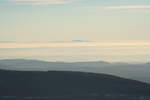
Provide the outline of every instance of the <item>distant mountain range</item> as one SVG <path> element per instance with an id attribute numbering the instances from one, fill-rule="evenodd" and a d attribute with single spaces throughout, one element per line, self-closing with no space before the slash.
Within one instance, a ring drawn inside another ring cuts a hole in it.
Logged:
<path id="1" fill-rule="evenodd" d="M 61 71 L 44 71 L 46 72 L 40 71 L 14 71 L 0 70 L 0 100 L 150 100 L 150 84 L 148 84 L 141 82 L 127 79 L 114 76 L 110 75 L 103 74 L 85 73 L 81 72 Z"/>
<path id="2" fill-rule="evenodd" d="M 68 41 L 0 41 L 0 43 L 63 43 L 76 42 L 93 42 L 95 41 L 87 40 L 72 40 Z"/>
<path id="3" fill-rule="evenodd" d="M 114 75 L 127 78 L 141 81 L 145 82 L 150 83 L 150 63 L 131 64 L 127 63 L 111 63 L 103 61 L 91 62 L 76 62 L 72 63 L 62 62 L 50 62 L 34 60 L 16 59 L 6 59 L 4 60 L 0 60 L 0 69 L 12 70 L 29 71 L 77 71 L 86 72 L 101 73 Z"/>

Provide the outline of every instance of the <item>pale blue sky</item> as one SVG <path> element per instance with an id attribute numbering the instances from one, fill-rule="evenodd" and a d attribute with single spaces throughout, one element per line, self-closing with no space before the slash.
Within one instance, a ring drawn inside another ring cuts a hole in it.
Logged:
<path id="1" fill-rule="evenodd" d="M 79 39 L 83 40 L 106 41 L 130 41 L 128 40 L 137 41 L 146 41 L 150 40 L 150 28 L 149 30 L 150 22 L 150 0 L 0 0 L 0 41 L 65 41 Z"/>

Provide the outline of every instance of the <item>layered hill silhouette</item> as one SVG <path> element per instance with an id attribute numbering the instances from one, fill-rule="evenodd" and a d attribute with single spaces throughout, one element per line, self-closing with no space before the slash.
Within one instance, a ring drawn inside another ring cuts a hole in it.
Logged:
<path id="1" fill-rule="evenodd" d="M 148 83 L 150 83 L 150 64 L 148 63 L 111 63 L 103 61 L 91 62 L 75 62 L 71 63 L 67 62 L 50 62 L 34 60 L 20 59 L 7 59 L 3 60 L 0 60 L 0 69 L 11 70 L 29 71 L 47 71 L 51 70 L 62 71 L 79 71 L 84 72 L 101 73 L 109 74 L 113 75 L 123 77 L 130 79 L 132 79 L 142 81 Z"/>
<path id="2" fill-rule="evenodd" d="M 81 72 L 61 71 L 44 71 L 46 72 L 38 71 L 16 71 L 0 70 L 0 100 L 149 100 L 150 98 L 150 84 L 118 77 L 110 75 L 103 74 L 85 73 Z"/>

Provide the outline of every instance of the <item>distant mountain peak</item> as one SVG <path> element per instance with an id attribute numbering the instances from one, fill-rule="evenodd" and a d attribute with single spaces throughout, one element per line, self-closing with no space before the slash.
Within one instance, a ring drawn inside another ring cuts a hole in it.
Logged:
<path id="1" fill-rule="evenodd" d="M 72 42 L 91 42 L 93 41 L 87 40 L 72 40 Z"/>

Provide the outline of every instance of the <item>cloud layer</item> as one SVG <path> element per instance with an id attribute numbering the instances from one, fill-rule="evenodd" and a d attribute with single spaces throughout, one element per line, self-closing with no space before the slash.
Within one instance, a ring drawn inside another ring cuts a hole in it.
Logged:
<path id="1" fill-rule="evenodd" d="M 26 3 L 34 5 L 46 5 L 59 4 L 65 4 L 70 3 L 73 1 L 71 0 L 12 0 L 13 2 L 20 3 Z"/>
<path id="2" fill-rule="evenodd" d="M 10 48 L 8 49 L 17 48 L 40 48 L 55 47 L 89 47 L 104 46 L 150 46 L 150 42 L 119 42 L 119 43 L 117 42 L 109 43 L 93 42 L 74 42 L 76 43 L 72 42 L 67 42 L 69 43 L 0 43 L 0 49 L 6 49 Z"/>
<path id="3" fill-rule="evenodd" d="M 112 9 L 150 9 L 150 5 L 120 5 L 118 6 L 109 6 L 105 8 Z"/>

